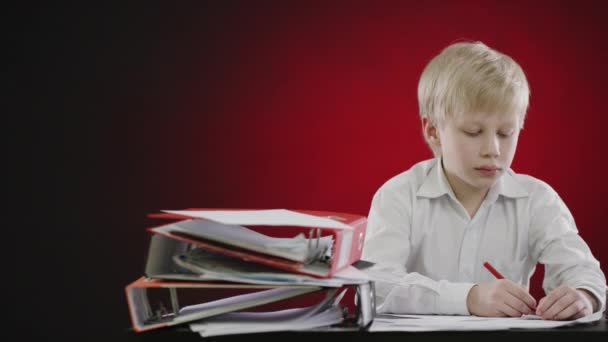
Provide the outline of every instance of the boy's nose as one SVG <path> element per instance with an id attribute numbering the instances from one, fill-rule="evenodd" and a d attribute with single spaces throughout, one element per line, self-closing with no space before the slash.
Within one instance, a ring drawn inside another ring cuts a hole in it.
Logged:
<path id="1" fill-rule="evenodd" d="M 482 148 L 482 154 L 483 156 L 492 157 L 498 157 L 500 154 L 500 145 L 497 137 L 490 137 L 486 139 L 485 140 L 485 141 Z"/>

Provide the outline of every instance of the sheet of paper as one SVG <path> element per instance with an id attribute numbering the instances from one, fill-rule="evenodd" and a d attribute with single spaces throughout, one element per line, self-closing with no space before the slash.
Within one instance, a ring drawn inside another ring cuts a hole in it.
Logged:
<path id="1" fill-rule="evenodd" d="M 427 331 L 450 330 L 495 330 L 518 329 L 543 329 L 560 327 L 593 322 L 601 319 L 603 313 L 599 312 L 576 320 L 566 321 L 548 321 L 540 319 L 540 317 L 531 315 L 520 317 L 499 318 L 491 317 L 461 316 L 425 315 L 378 315 L 373 321 L 370 331 Z"/>
<path id="2" fill-rule="evenodd" d="M 177 222 L 172 224 L 154 228 L 154 230 L 161 232 L 180 233 L 184 233 L 205 239 L 243 248 L 249 250 L 276 256 L 303 263 L 323 258 L 332 247 L 333 241 L 332 236 L 325 236 L 320 238 L 318 242 L 315 238 L 311 239 L 306 239 L 302 233 L 292 238 L 280 238 L 268 236 L 239 225 L 231 225 L 223 224 L 212 221 L 192 219 Z"/>
<path id="3" fill-rule="evenodd" d="M 367 274 L 351 265 L 351 266 L 347 267 L 340 271 L 334 274 L 334 278 L 339 279 L 345 280 L 350 284 L 360 284 L 368 282 L 370 278 Z"/>
<path id="4" fill-rule="evenodd" d="M 173 321 L 176 322 L 185 322 L 194 319 L 199 319 L 213 316 L 225 313 L 244 309 L 274 302 L 313 292 L 322 289 L 319 287 L 310 286 L 312 287 L 292 288 L 279 288 L 250 293 L 225 298 L 209 302 L 193 305 L 186 306 L 180 309 L 179 314 Z"/>
<path id="5" fill-rule="evenodd" d="M 162 210 L 163 212 L 193 217 L 206 219 L 225 224 L 244 225 L 285 226 L 299 226 L 315 228 L 317 227 L 342 229 L 351 230 L 351 227 L 343 223 L 329 218 L 325 218 L 296 212 L 284 209 L 271 209 L 267 210 L 237 210 L 239 211 L 224 210 Z"/>
<path id="6" fill-rule="evenodd" d="M 351 266 L 335 274 L 335 276 L 330 278 L 317 278 L 305 275 L 287 272 L 225 256 L 201 250 L 193 250 L 194 256 L 177 255 L 173 257 L 174 262 L 179 266 L 189 270 L 194 273 L 199 280 L 220 281 L 225 281 L 252 284 L 279 285 L 311 285 L 327 287 L 340 287 L 346 284 L 358 284 L 365 283 L 369 280 L 364 273 Z"/>
<path id="7" fill-rule="evenodd" d="M 333 297 L 336 290 L 329 290 L 325 298 L 316 304 L 302 308 L 294 308 L 277 311 L 267 312 L 233 312 L 221 315 L 190 324 L 190 329 L 204 337 L 222 335 L 259 333 L 264 332 L 294 330 L 303 330 L 327 326 L 343 322 L 343 313 Z"/>
<path id="8" fill-rule="evenodd" d="M 344 320 L 341 309 L 335 306 L 332 306 L 319 313 L 307 318 L 299 319 L 283 319 L 282 315 L 291 316 L 291 313 L 300 309 L 290 309 L 279 312 L 267 313 L 260 312 L 250 313 L 244 312 L 224 317 L 222 321 L 206 321 L 202 323 L 190 325 L 191 330 L 197 332 L 203 337 L 238 334 L 248 334 L 279 331 L 292 331 L 307 330 L 321 327 L 325 327 L 340 323 Z"/>

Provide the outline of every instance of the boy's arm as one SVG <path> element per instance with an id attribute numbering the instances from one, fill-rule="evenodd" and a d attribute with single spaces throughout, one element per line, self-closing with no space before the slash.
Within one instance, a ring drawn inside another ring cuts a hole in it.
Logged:
<path id="1" fill-rule="evenodd" d="M 547 186 L 541 194 L 536 194 L 531 206 L 530 247 L 534 257 L 545 266 L 545 275 L 543 283 L 543 288 L 547 294 L 561 286 L 567 286 L 581 291 L 584 296 L 593 296 L 590 302 L 593 306 L 593 311 L 596 312 L 604 308 L 606 297 L 606 278 L 599 266 L 599 263 L 592 254 L 588 246 L 579 234 L 572 216 L 567 207 L 555 191 Z"/>
<path id="2" fill-rule="evenodd" d="M 465 315 L 469 314 L 466 301 L 469 290 L 476 284 L 470 283 L 454 283 L 443 280 L 437 281 L 417 273 L 408 273 L 406 266 L 410 253 L 410 219 L 411 204 L 394 194 L 380 190 L 374 196 L 368 217 L 367 234 L 363 252 L 362 259 L 377 263 L 366 271 L 375 282 L 377 309 L 378 313 L 441 314 L 456 314 Z"/>

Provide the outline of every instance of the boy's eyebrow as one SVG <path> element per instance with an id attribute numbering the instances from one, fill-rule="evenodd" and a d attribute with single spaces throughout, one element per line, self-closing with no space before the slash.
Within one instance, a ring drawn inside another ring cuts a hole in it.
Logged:
<path id="1" fill-rule="evenodd" d="M 471 125 L 484 126 L 484 124 L 483 120 L 470 118 L 461 118 L 459 124 L 464 125 Z M 515 121 L 506 121 L 499 123 L 499 125 L 502 129 L 502 127 L 507 127 L 511 128 L 517 126 L 517 122 Z"/>
<path id="2" fill-rule="evenodd" d="M 465 120 L 467 119 L 463 120 L 458 124 L 463 125 L 470 125 L 483 126 L 482 122 L 478 120 Z"/>

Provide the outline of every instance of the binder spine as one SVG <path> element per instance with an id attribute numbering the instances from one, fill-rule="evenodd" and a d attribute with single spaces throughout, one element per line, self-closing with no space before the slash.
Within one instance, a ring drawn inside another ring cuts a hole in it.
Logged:
<path id="1" fill-rule="evenodd" d="M 336 297 L 333 304 L 342 309 L 343 323 L 332 325 L 325 328 L 327 330 L 367 330 L 371 325 L 375 316 L 375 289 L 372 281 L 366 283 L 346 285 L 340 293 Z M 339 303 L 347 290 L 351 290 L 355 291 L 354 296 L 350 298 L 354 299 L 354 306 L 353 311 L 349 310 L 349 306 Z"/>
<path id="2" fill-rule="evenodd" d="M 357 306 L 358 310 L 357 325 L 363 329 L 369 328 L 375 317 L 376 310 L 375 291 L 374 283 L 370 281 L 370 282 L 357 286 L 356 298 Z"/>

